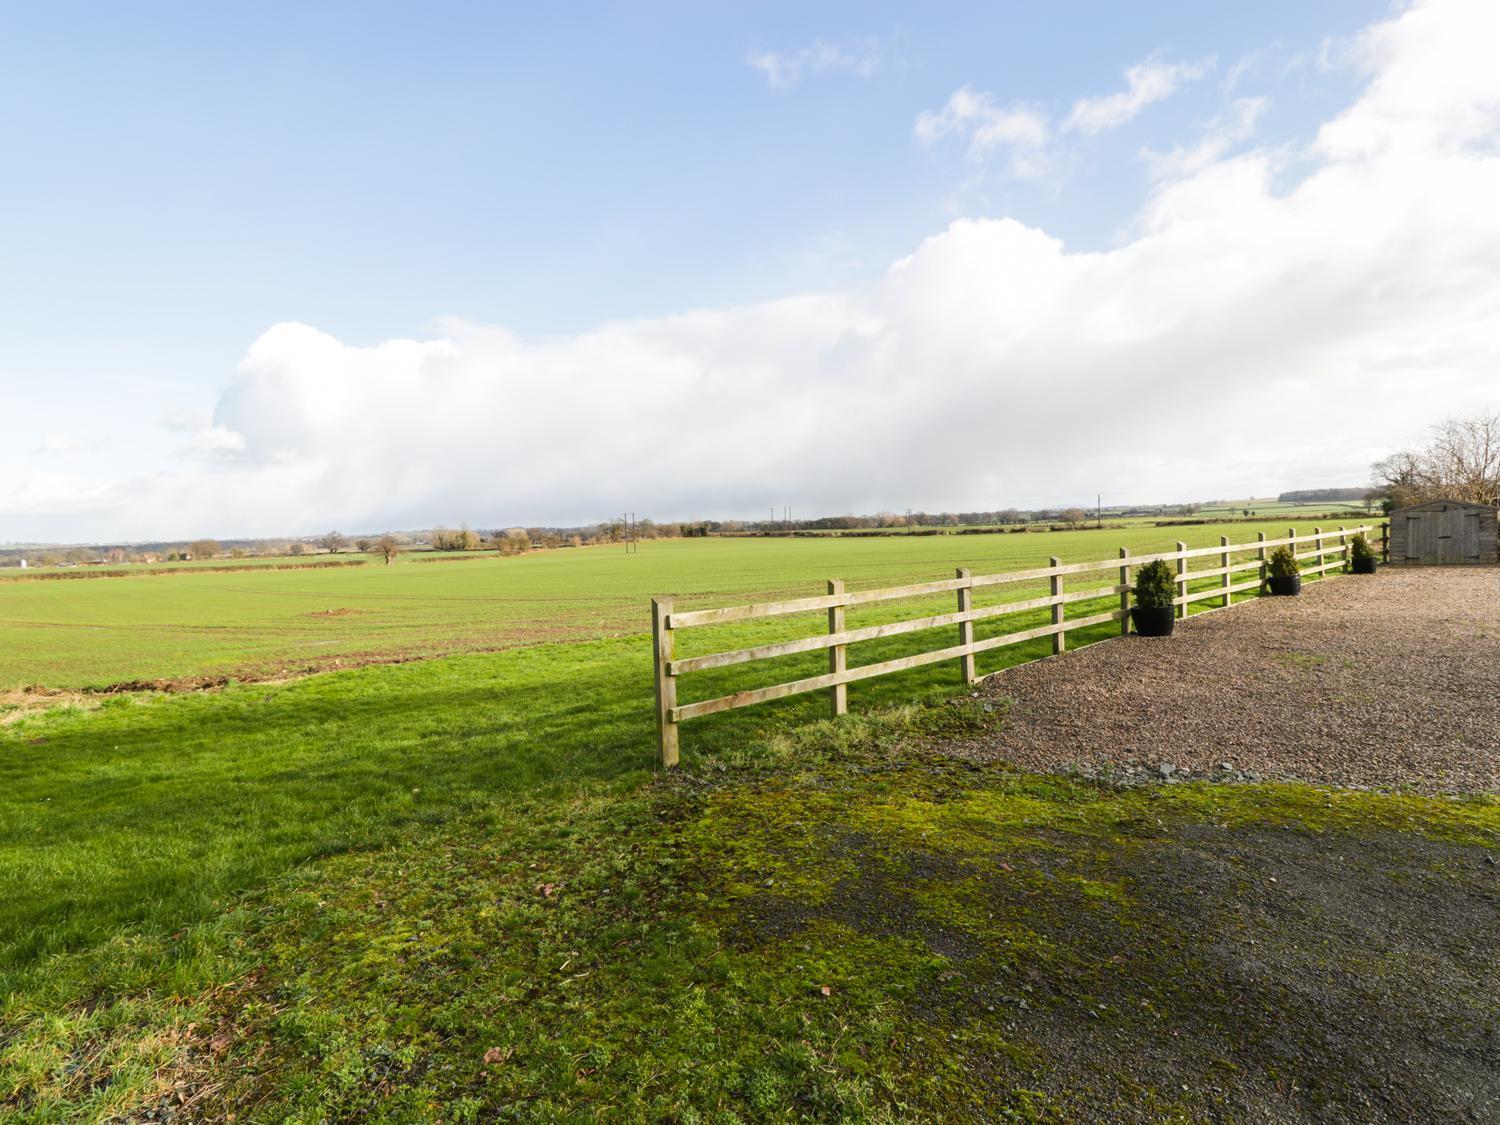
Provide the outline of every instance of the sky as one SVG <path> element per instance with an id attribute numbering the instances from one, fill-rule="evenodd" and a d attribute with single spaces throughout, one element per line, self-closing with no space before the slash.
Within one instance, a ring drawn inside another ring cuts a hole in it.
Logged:
<path id="1" fill-rule="evenodd" d="M 84 4 L 0 3 L 0 541 L 109 541 L 591 522 L 628 509 L 657 519 L 1017 507 L 1239 497 L 1365 481 L 1369 464 L 1447 416 L 1500 406 L 1500 140 L 1500 6 L 1489 0 L 1374 2 L 940 4 Z"/>

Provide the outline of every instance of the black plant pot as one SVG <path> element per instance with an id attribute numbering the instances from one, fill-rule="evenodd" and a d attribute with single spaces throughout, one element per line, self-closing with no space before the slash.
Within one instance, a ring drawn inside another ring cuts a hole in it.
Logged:
<path id="1" fill-rule="evenodd" d="M 1373 556 L 1368 558 L 1354 559 L 1351 564 L 1353 574 L 1372 575 L 1376 573 L 1376 560 Z"/>
<path id="2" fill-rule="evenodd" d="M 1175 622 L 1175 607 L 1153 607 L 1133 606 L 1130 611 L 1135 632 L 1140 635 L 1153 637 L 1168 636 L 1172 634 Z"/>
<path id="3" fill-rule="evenodd" d="M 1268 579 L 1271 594 L 1282 596 L 1295 596 L 1300 594 L 1302 583 L 1301 574 L 1283 577 L 1273 576 Z"/>

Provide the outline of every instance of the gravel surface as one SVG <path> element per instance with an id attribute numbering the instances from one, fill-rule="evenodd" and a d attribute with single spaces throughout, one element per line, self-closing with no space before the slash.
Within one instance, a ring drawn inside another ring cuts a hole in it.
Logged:
<path id="1" fill-rule="evenodd" d="M 1299 598 L 1264 598 L 1179 622 L 1173 637 L 1118 639 L 998 673 L 980 684 L 980 694 L 1011 701 L 1008 719 L 995 734 L 954 752 L 1032 770 L 1071 770 L 1128 781 L 1209 777 L 1227 780 L 1295 779 L 1349 786 L 1500 793 L 1500 568 L 1382 568 L 1378 575 L 1309 582 Z"/>

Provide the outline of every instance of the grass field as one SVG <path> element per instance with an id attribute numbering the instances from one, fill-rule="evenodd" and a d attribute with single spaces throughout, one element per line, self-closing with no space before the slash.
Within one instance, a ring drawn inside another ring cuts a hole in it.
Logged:
<path id="1" fill-rule="evenodd" d="M 938 1027 L 902 1014 L 911 984 L 948 971 L 918 946 L 872 946 L 866 967 L 835 925 L 807 945 L 744 949 L 724 905 L 745 895 L 722 881 L 735 869 L 825 895 L 796 864 L 778 873 L 769 854 L 838 806 L 757 805 L 763 824 L 733 818 L 734 798 L 704 809 L 694 786 L 759 789 L 771 768 L 798 770 L 871 753 L 876 778 L 891 747 L 997 720 L 940 704 L 956 690 L 956 669 L 937 667 L 855 686 L 852 717 L 795 745 L 786 736 L 827 709 L 820 695 L 712 717 L 684 728 L 682 782 L 654 782 L 647 595 L 673 591 L 691 606 L 818 591 L 835 574 L 857 588 L 930 577 L 1114 554 L 1121 533 L 1080 533 L 903 541 L 689 541 L 646 544 L 638 556 L 596 549 L 447 565 L 38 583 L 0 587 L 0 681 L 57 687 L 305 666 L 469 648 L 491 651 L 185 694 L 129 693 L 0 724 L 0 1110 L 43 1121 L 178 1106 L 254 1107 L 248 1119 L 655 1118 L 942 1117 L 944 1102 L 917 1076 Z M 1048 817 L 1090 798 L 1084 792 L 1024 781 L 1015 808 Z M 1490 831 L 1494 816 L 1421 805 L 1438 831 Z M 767 625 L 702 631 L 701 650 L 766 639 Z M 1275 821 L 1314 798 L 1292 792 L 1261 798 L 1257 816 Z M 1040 655 L 1043 642 L 992 653 L 981 670 Z M 703 695 L 742 685 L 743 668 L 701 677 Z M 1172 544 L 1179 528 L 1125 540 L 1136 554 Z M 759 676 L 820 666 L 816 657 L 794 657 Z M 1217 528 L 1182 528 L 1185 541 L 1217 543 Z M 1373 798 L 1349 817 L 1389 815 Z M 877 965 L 900 960 L 885 992 Z M 874 644 L 853 663 L 898 651 Z M 842 998 L 820 1007 L 828 980 Z"/>
<path id="2" fill-rule="evenodd" d="M 684 608 L 823 592 L 826 578 L 843 578 L 851 590 L 950 576 L 958 565 L 983 573 L 1043 565 L 1051 554 L 1070 562 L 1112 557 L 1122 545 L 1137 553 L 1169 549 L 1179 538 L 1193 546 L 1213 545 L 1226 530 L 1236 542 L 1313 526 L 1269 521 L 1224 527 L 1140 528 L 989 536 L 830 540 L 664 540 L 647 543 L 637 556 L 604 547 L 447 563 L 404 560 L 392 566 L 176 574 L 99 580 L 0 583 L 0 687 L 82 688 L 132 682 L 230 676 L 261 678 L 345 664 L 626 635 L 649 628 L 648 600 L 652 595 L 674 593 Z"/>

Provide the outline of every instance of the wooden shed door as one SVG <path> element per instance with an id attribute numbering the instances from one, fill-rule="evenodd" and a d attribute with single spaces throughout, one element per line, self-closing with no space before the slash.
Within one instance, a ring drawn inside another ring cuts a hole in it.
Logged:
<path id="1" fill-rule="evenodd" d="M 1480 512 L 1464 509 L 1454 509 L 1446 511 L 1427 511 L 1408 514 L 1407 521 L 1407 559 L 1427 564 L 1449 564 L 1476 563 L 1480 561 Z"/>

